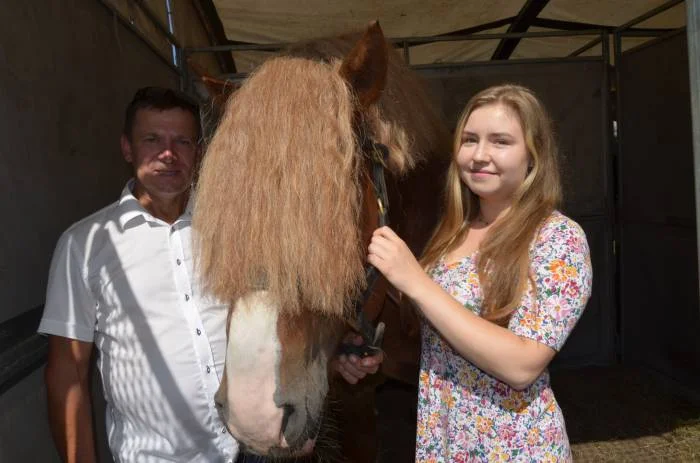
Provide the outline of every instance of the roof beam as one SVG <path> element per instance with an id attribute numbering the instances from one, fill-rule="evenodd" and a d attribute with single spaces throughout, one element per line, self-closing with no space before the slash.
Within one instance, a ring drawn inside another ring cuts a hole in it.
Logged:
<path id="1" fill-rule="evenodd" d="M 516 18 L 515 16 L 511 17 L 505 18 L 471 27 L 438 35 L 441 36 L 445 36 L 466 35 L 481 32 L 487 30 L 493 29 L 507 25 L 511 24 Z"/>
<path id="2" fill-rule="evenodd" d="M 615 30 L 617 26 L 610 26 L 601 24 L 597 24 L 578 22 L 565 21 L 542 18 L 535 18 L 531 25 L 532 26 L 560 30 L 575 31 L 582 30 L 593 30 L 597 29 L 602 30 L 606 30 L 611 32 Z M 633 31 L 643 33 L 648 33 L 651 35 L 659 35 L 677 30 L 675 28 L 629 28 L 628 31 Z"/>
<path id="3" fill-rule="evenodd" d="M 548 4 L 549 0 L 527 0 L 508 30 L 508 32 L 526 32 L 532 24 L 532 23 L 543 9 Z M 509 58 L 521 40 L 520 38 L 510 38 L 508 39 L 502 39 L 499 43 L 491 58 L 493 60 L 504 60 Z"/>
<path id="4" fill-rule="evenodd" d="M 531 26 L 570 31 L 577 30 L 608 29 L 614 29 L 614 26 L 608 26 L 599 24 L 595 24 L 579 22 L 565 21 L 553 19 L 541 18 L 534 18 L 531 24 Z"/>
<path id="5" fill-rule="evenodd" d="M 203 24 L 208 37 L 212 45 L 222 45 L 228 43 L 224 28 L 215 6 L 212 0 L 192 0 L 201 21 Z M 223 74 L 237 73 L 235 62 L 231 52 L 217 52 L 215 56 Z"/>

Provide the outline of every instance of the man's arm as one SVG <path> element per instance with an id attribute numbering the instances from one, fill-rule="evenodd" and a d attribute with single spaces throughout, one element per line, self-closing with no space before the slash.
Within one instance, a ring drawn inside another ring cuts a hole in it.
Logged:
<path id="1" fill-rule="evenodd" d="M 92 421 L 92 408 L 89 387 L 90 378 L 89 373 L 90 359 L 94 344 L 52 335 L 49 338 L 48 362 L 45 371 L 45 379 L 47 392 L 49 424 L 56 447 L 63 461 L 69 463 L 92 463 L 96 461 Z"/>
<path id="2" fill-rule="evenodd" d="M 382 352 L 378 353 L 361 359 L 355 355 L 337 354 L 331 361 L 333 369 L 337 372 L 350 384 L 356 384 L 368 374 L 375 374 L 383 361 L 384 356 Z M 351 343 L 360 346 L 364 342 L 361 336 L 351 332 L 346 334 L 343 341 L 345 343 Z"/>

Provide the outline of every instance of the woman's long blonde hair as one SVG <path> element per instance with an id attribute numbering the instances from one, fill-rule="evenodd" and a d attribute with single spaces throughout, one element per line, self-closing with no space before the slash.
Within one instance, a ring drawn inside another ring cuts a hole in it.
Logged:
<path id="1" fill-rule="evenodd" d="M 469 117 L 476 108 L 502 103 L 517 116 L 522 127 L 531 165 L 523 183 L 514 194 L 512 205 L 506 215 L 493 225 L 479 247 L 477 268 L 483 295 L 481 314 L 484 318 L 501 325 L 507 325 L 512 313 L 518 306 L 528 283 L 530 258 L 529 247 L 540 226 L 558 206 L 561 200 L 561 191 L 557 149 L 551 122 L 544 107 L 532 91 L 519 85 L 506 84 L 487 88 L 473 97 L 462 112 L 455 130 L 452 162 L 448 171 L 445 195 L 444 214 L 426 248 L 421 263 L 427 268 L 433 266 L 440 258 L 463 242 L 470 228 L 470 223 L 479 214 L 479 198 L 466 187 L 461 180 L 456 155 L 461 145 L 462 132 Z"/>

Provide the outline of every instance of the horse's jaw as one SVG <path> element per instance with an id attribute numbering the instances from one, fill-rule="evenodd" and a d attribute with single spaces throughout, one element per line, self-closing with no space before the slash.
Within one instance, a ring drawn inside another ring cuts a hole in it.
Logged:
<path id="1" fill-rule="evenodd" d="M 280 340 L 280 332 L 285 333 L 285 329 L 279 327 L 279 307 L 266 291 L 257 291 L 247 295 L 236 303 L 229 322 L 228 339 L 224 379 L 216 395 L 222 417 L 232 435 L 248 450 L 261 455 L 284 456 L 295 456 L 310 453 L 313 449 L 328 386 L 327 375 L 327 354 L 319 355 L 311 362 L 304 362 L 303 366 L 295 362 L 288 366 L 289 352 L 289 339 Z M 302 333 L 297 333 L 296 346 L 306 346 Z M 285 359 L 282 353 L 282 343 L 285 344 Z"/>

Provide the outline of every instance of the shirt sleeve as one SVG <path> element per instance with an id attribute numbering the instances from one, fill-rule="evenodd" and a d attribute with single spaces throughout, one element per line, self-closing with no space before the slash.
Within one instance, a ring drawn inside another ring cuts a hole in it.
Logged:
<path id="1" fill-rule="evenodd" d="M 579 225 L 572 220 L 561 215 L 546 222 L 540 231 L 531 253 L 530 278 L 535 290 L 533 295 L 532 288 L 523 298 L 523 303 L 513 314 L 508 327 L 518 335 L 536 340 L 558 351 L 562 348 L 572 330 L 581 316 L 591 294 L 592 284 L 592 270 L 589 250 L 585 234 Z"/>
<path id="2" fill-rule="evenodd" d="M 54 252 L 50 268 L 43 316 L 38 329 L 38 333 L 60 336 L 87 342 L 93 342 L 96 319 L 96 300 L 87 283 L 84 273 L 84 257 L 73 235 L 66 231 L 60 238 Z"/>

